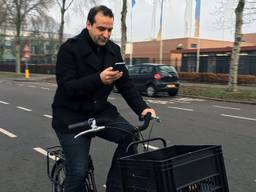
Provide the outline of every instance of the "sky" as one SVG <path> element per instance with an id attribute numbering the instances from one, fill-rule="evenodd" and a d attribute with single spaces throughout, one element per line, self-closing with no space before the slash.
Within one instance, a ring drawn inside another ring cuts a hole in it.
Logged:
<path id="1" fill-rule="evenodd" d="M 160 24 L 160 0 L 136 0 L 135 6 L 131 7 L 131 0 L 128 0 L 127 26 L 128 32 L 128 41 L 133 41 L 133 42 L 150 40 L 156 37 Z M 225 14 L 215 13 L 218 9 L 219 3 L 218 5 L 219 0 L 201 0 L 200 34 L 200 38 L 207 39 L 227 40 L 232 41 L 234 37 L 234 31 L 233 24 L 235 16 L 233 11 L 234 7 L 231 5 L 225 9 Z M 165 39 L 188 37 L 194 37 L 194 10 L 195 4 L 193 0 L 193 4 L 191 16 L 192 20 L 190 27 L 191 33 L 186 32 L 185 17 L 186 0 L 164 0 L 163 19 L 163 27 L 162 38 Z M 84 14 L 75 14 L 70 9 L 65 28 L 65 33 L 71 36 L 78 34 L 85 26 L 88 10 L 84 10 Z M 121 4 L 122 0 L 97 0 L 97 4 L 103 4 L 109 7 L 113 10 L 115 17 L 114 29 L 112 35 L 112 39 L 119 40 L 121 36 L 120 31 Z M 256 22 L 244 25 L 243 30 L 244 33 L 252 33 L 256 32 L 255 23 Z M 51 12 L 53 17 L 58 21 L 60 17 L 56 13 L 56 7 Z M 224 19 L 224 22 L 219 22 L 220 18 Z"/>

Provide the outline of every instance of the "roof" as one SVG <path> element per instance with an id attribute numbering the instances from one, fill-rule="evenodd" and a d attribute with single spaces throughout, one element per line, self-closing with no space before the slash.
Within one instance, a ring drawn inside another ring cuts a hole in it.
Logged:
<path id="1" fill-rule="evenodd" d="M 206 48 L 200 49 L 200 52 L 206 53 L 219 52 L 230 52 L 232 51 L 232 47 L 220 47 L 218 48 Z M 171 51 L 171 53 L 196 53 L 197 51 L 197 49 L 185 49 L 183 50 L 179 50 Z M 256 51 L 256 46 L 241 46 L 241 51 Z"/>

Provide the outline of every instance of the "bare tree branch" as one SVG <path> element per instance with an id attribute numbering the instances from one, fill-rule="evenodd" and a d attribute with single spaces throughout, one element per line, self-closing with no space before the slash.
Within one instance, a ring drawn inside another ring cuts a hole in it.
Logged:
<path id="1" fill-rule="evenodd" d="M 48 6 L 50 6 L 53 0 L 2 0 L 4 5 L 6 8 L 8 16 L 10 20 L 10 24 L 14 25 L 16 29 L 16 72 L 20 74 L 21 46 L 21 31 L 22 27 L 26 25 L 26 23 L 29 19 L 39 17 L 39 16 L 44 14 L 47 9 Z"/>

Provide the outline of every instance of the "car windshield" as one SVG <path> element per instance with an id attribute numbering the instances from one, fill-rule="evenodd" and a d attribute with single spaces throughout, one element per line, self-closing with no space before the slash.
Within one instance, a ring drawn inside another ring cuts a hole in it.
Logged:
<path id="1" fill-rule="evenodd" d="M 165 65 L 161 65 L 160 67 L 159 65 L 159 70 L 160 72 L 173 73 L 173 72 L 176 73 L 176 71 L 174 67 Z"/>

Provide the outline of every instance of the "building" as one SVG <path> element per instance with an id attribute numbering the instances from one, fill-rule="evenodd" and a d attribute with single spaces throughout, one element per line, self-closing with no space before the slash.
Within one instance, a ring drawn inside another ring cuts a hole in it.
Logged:
<path id="1" fill-rule="evenodd" d="M 55 64 L 57 51 L 59 46 L 58 38 L 58 34 L 49 32 L 33 31 L 21 30 L 21 49 L 27 44 L 31 50 L 31 58 L 29 61 L 30 66 L 34 65 L 43 64 L 43 65 L 50 64 L 52 65 Z M 9 71 L 15 71 L 16 55 L 16 31 L 13 27 L 4 27 L 0 29 L 0 70 Z M 22 59 L 22 65 L 24 62 Z"/>
<path id="2" fill-rule="evenodd" d="M 176 39 L 171 39 L 163 40 L 162 43 L 163 44 L 162 63 L 169 64 L 174 66 L 179 70 L 181 66 L 182 56 L 181 54 L 177 52 L 173 52 L 173 51 L 178 50 L 186 50 L 188 49 L 197 50 L 199 44 L 200 48 L 201 49 L 208 48 L 229 47 L 233 46 L 233 42 L 229 41 L 213 40 L 206 39 L 188 38 L 178 38 Z M 132 56 L 133 64 L 144 62 L 160 63 L 158 62 L 160 62 L 159 57 L 160 59 L 160 41 L 154 40 L 153 41 L 135 42 L 133 44 L 133 52 Z M 252 43 L 242 42 L 242 46 L 246 46 L 255 45 Z M 126 61 L 129 62 L 130 55 L 126 53 Z"/>
<path id="3" fill-rule="evenodd" d="M 232 47 L 224 47 L 222 48 L 206 48 L 200 49 L 200 59 L 199 72 L 224 73 L 229 73 L 229 67 L 231 56 L 232 51 Z M 256 75 L 256 46 L 242 46 L 241 48 L 240 55 L 238 71 L 239 74 L 246 75 Z M 192 72 L 196 71 L 197 50 L 193 49 L 187 49 L 185 50 L 181 50 L 173 51 L 174 54 L 181 54 L 182 60 L 182 65 L 180 69 L 180 71 L 185 72 Z"/>
<path id="4" fill-rule="evenodd" d="M 250 33 L 246 34 L 243 34 L 242 41 L 243 42 L 248 42 L 252 44 L 256 45 L 256 33 Z"/>

